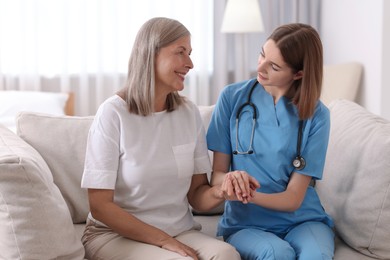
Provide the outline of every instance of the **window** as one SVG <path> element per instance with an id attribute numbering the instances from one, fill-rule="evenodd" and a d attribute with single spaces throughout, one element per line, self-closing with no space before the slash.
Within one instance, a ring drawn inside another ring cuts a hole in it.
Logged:
<path id="1" fill-rule="evenodd" d="M 60 89 L 77 91 L 81 88 L 88 88 L 89 95 L 93 88 L 94 82 L 99 82 L 98 78 L 113 77 L 119 78 L 109 83 L 116 85 L 102 94 L 101 88 L 96 101 L 97 105 L 116 90 L 122 87 L 123 78 L 127 73 L 127 65 L 134 39 L 139 28 L 147 19 L 157 16 L 163 16 L 176 19 L 183 23 L 191 32 L 193 51 L 191 57 L 195 65 L 187 80 L 186 95 L 192 95 L 192 99 L 198 99 L 197 91 L 199 82 L 207 82 L 212 71 L 213 47 L 213 20 L 212 15 L 213 1 L 205 0 L 58 0 L 0 0 L 0 89 L 30 89 L 39 90 L 51 86 L 42 86 L 43 78 L 59 78 Z M 89 84 L 80 84 L 73 78 L 83 78 Z M 98 79 L 90 81 L 90 77 Z M 85 111 L 86 114 L 94 113 Z M 205 76 L 207 80 L 201 80 Z"/>

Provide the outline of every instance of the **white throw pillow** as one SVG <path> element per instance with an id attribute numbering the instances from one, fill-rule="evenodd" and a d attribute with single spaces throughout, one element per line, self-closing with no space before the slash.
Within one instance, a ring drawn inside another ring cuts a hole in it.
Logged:
<path id="1" fill-rule="evenodd" d="M 4 126 L 0 126 L 0 259 L 84 259 L 84 249 L 75 232 L 70 214 L 66 204 L 58 188 L 53 182 L 53 178 L 47 165 L 37 151 Z"/>
<path id="2" fill-rule="evenodd" d="M 15 119 L 17 114 L 22 111 L 45 113 L 56 115 L 64 115 L 64 111 L 68 95 L 67 93 L 44 92 L 36 91 L 8 91 L 0 91 L 0 124 L 4 125 L 16 133 Z"/>
<path id="3" fill-rule="evenodd" d="M 316 187 L 325 209 L 334 219 L 337 233 L 348 245 L 362 253 L 369 256 L 382 259 L 390 259 L 390 126 L 390 122 L 370 112 L 353 102 L 345 100 L 339 100 L 331 103 L 329 107 L 331 114 L 331 129 L 328 149 L 324 171 L 323 180 L 318 182 Z"/>
<path id="4" fill-rule="evenodd" d="M 30 113 L 23 112 L 18 115 L 17 120 L 17 132 L 19 136 L 34 147 L 41 155 L 49 167 L 53 175 L 54 182 L 59 188 L 68 206 L 72 217 L 73 223 L 85 223 L 89 209 L 87 193 L 86 189 L 81 189 L 81 179 L 83 173 L 87 138 L 90 126 L 93 120 L 93 116 L 87 117 L 55 116 L 46 114 Z"/>

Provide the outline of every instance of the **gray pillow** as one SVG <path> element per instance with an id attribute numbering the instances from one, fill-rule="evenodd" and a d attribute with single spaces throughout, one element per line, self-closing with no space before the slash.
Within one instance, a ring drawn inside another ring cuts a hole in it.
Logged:
<path id="1" fill-rule="evenodd" d="M 342 240 L 358 251 L 368 256 L 383 259 L 390 259 L 390 133 L 390 122 L 370 112 L 353 102 L 345 100 L 338 100 L 330 103 L 331 121 L 331 132 L 324 171 L 323 180 L 317 182 L 316 188 L 326 211 L 334 218 L 336 231 Z"/>
<path id="2" fill-rule="evenodd" d="M 76 234 L 68 208 L 58 188 L 53 182 L 53 177 L 48 166 L 38 152 L 14 133 L 0 125 L 0 259 L 84 259 L 84 248 Z"/>
<path id="3" fill-rule="evenodd" d="M 83 173 L 87 138 L 90 126 L 93 120 L 93 116 L 87 117 L 55 116 L 44 114 L 23 112 L 18 115 L 17 120 L 17 132 L 19 136 L 34 147 L 42 156 L 48 165 L 53 175 L 54 182 L 59 188 L 67 204 L 72 217 L 73 223 L 85 223 L 89 210 L 87 190 L 81 188 L 81 179 Z"/>

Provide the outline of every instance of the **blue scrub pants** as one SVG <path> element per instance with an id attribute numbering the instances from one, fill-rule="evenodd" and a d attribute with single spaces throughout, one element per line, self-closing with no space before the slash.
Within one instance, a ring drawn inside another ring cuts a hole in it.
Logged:
<path id="1" fill-rule="evenodd" d="M 283 239 L 272 233 L 250 228 L 241 230 L 233 234 L 226 238 L 227 242 L 234 246 L 241 256 L 242 260 L 290 260 L 294 259 L 305 260 L 324 260 L 333 259 L 334 253 L 334 231 L 328 226 L 321 222 L 306 222 L 293 228 Z"/>

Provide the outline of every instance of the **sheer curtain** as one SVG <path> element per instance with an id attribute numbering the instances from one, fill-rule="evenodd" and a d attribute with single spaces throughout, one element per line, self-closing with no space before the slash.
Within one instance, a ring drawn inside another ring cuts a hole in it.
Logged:
<path id="1" fill-rule="evenodd" d="M 100 103 L 123 86 L 126 78 L 128 60 L 135 36 L 139 28 L 147 19 L 157 16 L 163 16 L 180 20 L 192 33 L 192 57 L 195 67 L 186 79 L 186 89 L 182 92 L 197 104 L 206 105 L 210 103 L 210 77 L 213 67 L 213 2 L 208 0 L 48 0 L 0 0 L 0 90 L 27 90 L 64 92 L 71 91 L 75 93 L 76 101 L 76 116 L 93 115 Z"/>
<path id="2" fill-rule="evenodd" d="M 262 46 L 271 32 L 279 25 L 292 22 L 300 22 L 309 24 L 318 30 L 319 29 L 321 4 L 320 0 L 258 0 L 262 14 L 265 31 L 261 33 L 244 34 L 246 38 L 245 45 L 247 55 L 245 67 L 249 68 L 248 75 L 255 77 L 256 73 L 257 61 Z M 232 34 L 224 34 L 220 32 L 224 10 L 227 0 L 214 0 L 214 44 L 215 48 L 214 57 L 214 70 L 212 81 L 211 97 L 212 103 L 215 103 L 221 90 L 228 84 L 234 82 L 246 79 L 247 78 L 237 78 L 234 72 L 237 69 L 234 54 L 236 46 L 235 45 L 238 35 Z M 243 4 L 246 2 L 243 0 Z"/>
<path id="3" fill-rule="evenodd" d="M 197 104 L 202 105 L 214 104 L 225 84 L 240 80 L 234 76 L 235 69 L 234 52 L 235 35 L 221 33 L 220 31 L 226 0 L 52 0 L 0 0 L 0 90 L 28 90 L 64 92 L 71 91 L 76 94 L 76 115 L 93 115 L 101 102 L 123 86 L 126 78 L 128 60 L 136 33 L 143 22 L 152 17 L 163 16 L 174 18 L 182 22 L 192 32 L 192 58 L 195 66 L 186 79 L 186 89 L 182 92 Z M 259 0 L 266 32 L 247 35 L 246 45 L 249 74 L 254 75 L 260 48 L 271 31 L 280 24 L 297 21 L 308 23 L 319 29 L 320 0 Z"/>

